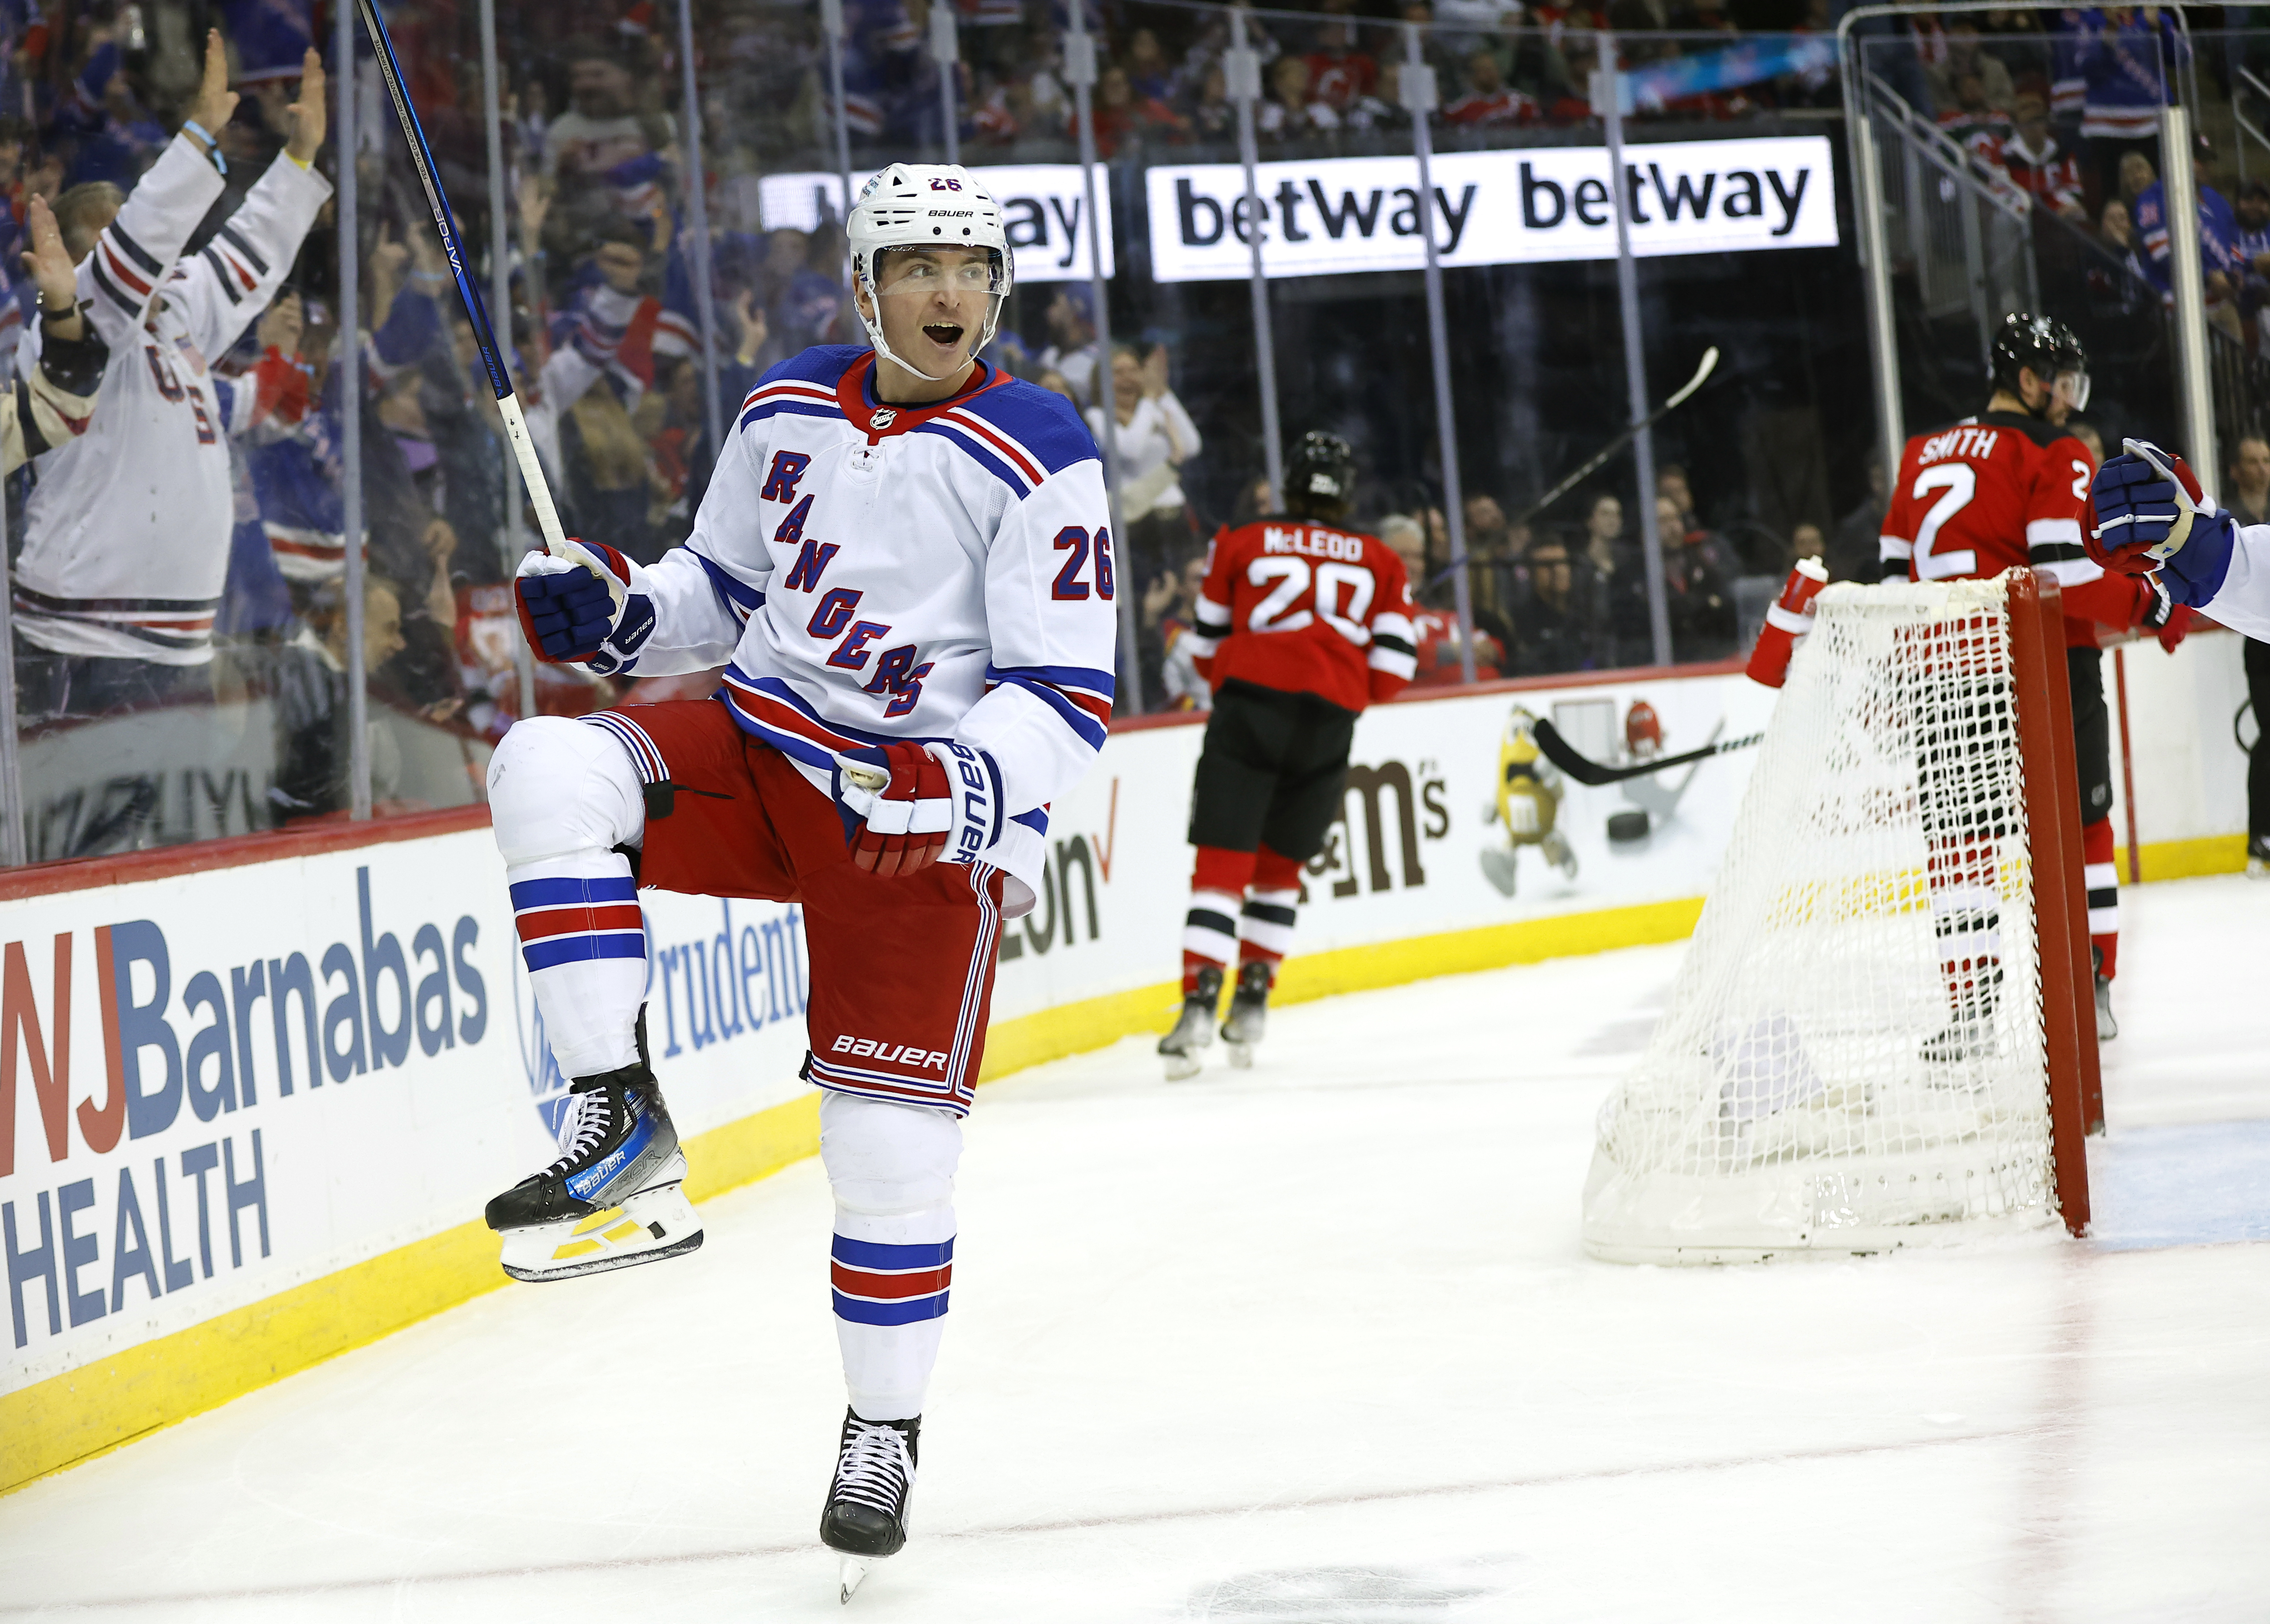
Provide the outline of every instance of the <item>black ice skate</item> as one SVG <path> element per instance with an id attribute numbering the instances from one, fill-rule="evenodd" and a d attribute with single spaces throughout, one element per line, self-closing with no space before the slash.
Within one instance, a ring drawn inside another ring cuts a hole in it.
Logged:
<path id="1" fill-rule="evenodd" d="M 2096 972 L 2094 980 L 2096 1032 L 2100 1043 L 2118 1038 L 2118 1027 L 2111 1008 L 2111 981 L 2102 970 L 2103 954 L 2101 947 L 2092 946 L 2092 962 Z"/>
<path id="2" fill-rule="evenodd" d="M 1176 1026 L 1159 1043 L 1158 1051 L 1164 1061 L 1166 1080 L 1184 1080 L 1197 1075 L 1203 1065 L 1199 1051 L 1213 1043 L 1215 1014 L 1224 975 L 1220 968 L 1209 968 L 1198 972 L 1196 989 L 1185 997 Z"/>
<path id="3" fill-rule="evenodd" d="M 528 1177 L 487 1203 L 486 1223 L 502 1235 L 501 1266 L 516 1280 L 546 1281 L 662 1260 L 697 1250 L 704 1239 L 701 1223 L 682 1191 L 687 1168 L 675 1131 L 646 1057 L 642 1015 L 637 1063 L 617 1071 L 574 1079 L 560 1136 L 562 1155 L 544 1172 Z"/>
<path id="4" fill-rule="evenodd" d="M 842 1554 L 840 1600 L 847 1604 L 874 1561 L 897 1554 L 906 1542 L 908 1506 L 916 1472 L 920 1418 L 869 1423 L 848 1409 L 839 1445 L 839 1458 L 820 1524 L 822 1543 Z"/>
<path id="5" fill-rule="evenodd" d="M 1265 1036 L 1268 998 L 1274 982 L 1271 966 L 1254 960 L 1242 964 L 1228 1016 L 1220 1029 L 1232 1067 L 1242 1069 L 1251 1067 L 1254 1049 Z"/>

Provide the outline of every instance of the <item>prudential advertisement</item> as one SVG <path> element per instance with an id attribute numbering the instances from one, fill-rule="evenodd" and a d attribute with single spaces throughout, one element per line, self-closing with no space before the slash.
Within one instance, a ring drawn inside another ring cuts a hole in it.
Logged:
<path id="1" fill-rule="evenodd" d="M 1424 263 L 1416 162 L 1408 157 L 1267 162 L 1257 166 L 1257 221 L 1250 216 L 1243 167 L 1221 164 L 1154 167 L 1146 174 L 1153 275 L 1161 282 L 1243 278 L 1250 275 L 1250 232 L 1259 230 L 1265 273 L 1272 278 L 1421 268 Z M 1624 183 L 1635 254 L 1644 256 L 1836 246 L 1839 240 L 1831 147 L 1824 137 L 1651 144 L 1626 147 Z M 1613 257 L 1617 249 L 1608 156 L 1605 147 L 1545 147 L 1438 154 L 1432 163 L 1436 246 L 1445 268 Z"/>

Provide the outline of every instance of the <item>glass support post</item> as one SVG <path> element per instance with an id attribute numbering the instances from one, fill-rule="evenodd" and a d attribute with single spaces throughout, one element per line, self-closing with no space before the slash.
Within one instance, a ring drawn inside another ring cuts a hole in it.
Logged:
<path id="1" fill-rule="evenodd" d="M 831 98 L 831 113 L 838 168 L 843 189 L 839 224 L 845 224 L 855 198 L 852 191 L 848 119 L 843 79 L 842 56 L 845 31 L 845 21 L 842 0 L 819 0 Z"/>
<path id="2" fill-rule="evenodd" d="M 944 148 L 946 164 L 957 166 L 961 163 L 956 88 L 959 61 L 958 33 L 953 5 L 947 0 L 933 0 L 930 15 L 930 51 L 938 72 Z"/>
<path id="3" fill-rule="evenodd" d="M 1116 602 L 1119 622 L 1119 658 L 1115 708 L 1131 716 L 1143 712 L 1135 602 L 1145 584 L 1133 575 L 1134 560 L 1122 515 L 1116 449 L 1116 395 L 1098 200 L 1098 162 L 1093 116 L 1093 89 L 1097 75 L 1094 40 L 1086 30 L 1085 0 L 1072 0 L 1065 53 L 1065 73 L 1074 90 L 1077 130 L 1088 234 L 1088 269 L 1098 353 L 1093 374 L 1105 432 L 1097 437 L 1102 455 L 1110 523 L 1118 540 Z"/>
<path id="4" fill-rule="evenodd" d="M 723 417 L 719 396 L 716 312 L 711 277 L 712 239 L 707 213 L 706 175 L 702 152 L 702 129 L 694 50 L 694 0 L 679 0 L 679 25 L 682 86 L 686 224 L 695 248 L 686 257 L 692 278 L 701 348 L 702 399 L 704 425 L 712 465 L 722 450 Z"/>
<path id="5" fill-rule="evenodd" d="M 1406 60 L 1398 81 L 1400 99 L 1411 119 L 1421 200 L 1420 211 L 1431 364 L 1445 508 L 1444 515 L 1450 560 L 1459 561 L 1453 580 L 1455 606 L 1460 629 L 1460 667 L 1464 683 L 1476 679 L 1472 593 L 1465 538 L 1443 282 L 1435 231 L 1436 197 L 1431 177 L 1431 134 L 1429 117 L 1439 99 L 1435 70 L 1424 59 L 1421 33 L 1416 24 L 1405 24 Z"/>
<path id="6" fill-rule="evenodd" d="M 1596 35 L 1599 65 L 1593 79 L 1593 102 L 1604 122 L 1610 167 L 1617 252 L 1617 278 L 1630 422 L 1643 426 L 1651 411 L 1647 382 L 1636 263 L 1630 240 L 1629 218 L 1632 207 L 1632 181 L 1625 164 L 1614 35 L 1603 31 Z M 1649 614 L 1653 664 L 1662 667 L 1673 664 L 1661 540 L 1655 507 L 1656 472 L 1651 429 L 1639 426 L 1633 442 L 1637 479 L 1636 498 Z"/>
<path id="7" fill-rule="evenodd" d="M 335 5 L 335 83 L 338 95 L 336 189 L 338 269 L 338 374 L 340 388 L 342 515 L 347 654 L 346 695 L 352 819 L 368 820 L 373 808 L 365 650 L 365 546 L 360 454 L 360 243 L 357 174 L 360 133 L 356 120 L 355 6 Z"/>
<path id="8" fill-rule="evenodd" d="M 478 14 L 490 202 L 491 250 L 490 308 L 508 368 L 516 353 L 511 291 L 511 236 L 512 199 L 503 152 L 501 116 L 501 84 L 496 41 L 495 0 L 480 0 Z M 522 503 L 519 470 L 508 444 L 500 433 L 497 449 L 502 470 L 503 566 L 509 577 L 527 551 L 522 524 Z M 519 717 L 533 716 L 536 708 L 534 656 L 523 634 L 515 639 Z"/>
<path id="9" fill-rule="evenodd" d="M 1229 14 L 1232 44 L 1224 59 L 1226 88 L 1236 109 L 1240 156 L 1244 182 L 1245 234 L 1250 250 L 1250 285 L 1265 463 L 1272 505 L 1280 507 L 1283 500 L 1283 437 L 1273 353 L 1273 326 L 1263 259 L 1255 108 L 1262 92 L 1258 56 L 1248 42 L 1245 10 L 1233 7 Z"/>

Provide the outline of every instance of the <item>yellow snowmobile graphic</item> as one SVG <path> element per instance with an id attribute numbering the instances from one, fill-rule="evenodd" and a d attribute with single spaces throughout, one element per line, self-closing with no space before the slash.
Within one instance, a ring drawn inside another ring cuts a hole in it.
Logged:
<path id="1" fill-rule="evenodd" d="M 1569 879 L 1576 878 L 1577 859 L 1555 825 L 1564 790 L 1561 775 L 1544 758 L 1533 738 L 1534 715 L 1517 704 L 1509 717 L 1501 742 L 1495 796 L 1483 809 L 1483 823 L 1504 827 L 1506 845 L 1484 845 L 1478 856 L 1485 878 L 1507 898 L 1516 894 L 1520 848 L 1532 845 Z"/>

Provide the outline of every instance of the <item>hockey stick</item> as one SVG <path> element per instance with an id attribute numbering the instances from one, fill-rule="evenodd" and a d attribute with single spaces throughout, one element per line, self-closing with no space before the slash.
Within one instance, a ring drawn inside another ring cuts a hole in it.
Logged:
<path id="1" fill-rule="evenodd" d="M 358 9 L 374 47 L 376 63 L 408 147 L 493 390 L 506 434 L 535 511 L 547 552 L 584 567 L 605 584 L 618 611 L 626 597 L 624 586 L 588 550 L 565 538 L 544 473 L 530 440 L 511 378 L 477 286 L 470 275 L 450 206 L 439 180 L 431 150 L 406 89 L 391 39 L 373 0 L 357 0 Z"/>
<path id="2" fill-rule="evenodd" d="M 1553 487 L 1549 492 L 1510 523 L 1510 531 L 1526 525 L 1613 457 L 1642 433 L 1656 425 L 1694 395 L 1711 375 L 1720 356 L 1716 345 L 1707 348 L 1693 376 L 1649 416 L 1630 426 Z M 1450 561 L 1428 579 L 1421 591 L 1434 588 L 1471 561 L 1472 554 L 1464 554 Z"/>
<path id="3" fill-rule="evenodd" d="M 1549 720 L 1539 719 L 1532 726 L 1532 735 L 1541 751 L 1553 764 L 1579 783 L 1594 787 L 1628 780 L 1756 745 L 1765 737 L 1762 732 L 1709 745 L 1698 749 L 1624 768 L 1614 768 L 1593 761 L 1573 749 Z"/>

